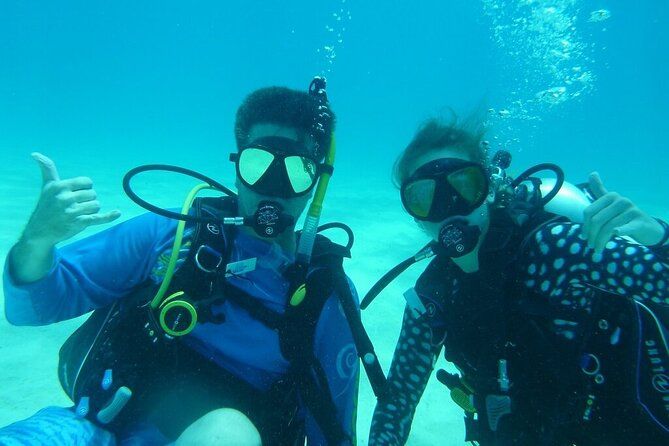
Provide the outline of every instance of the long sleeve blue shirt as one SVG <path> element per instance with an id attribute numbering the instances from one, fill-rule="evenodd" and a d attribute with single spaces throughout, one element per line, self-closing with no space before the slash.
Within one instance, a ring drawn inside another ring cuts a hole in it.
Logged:
<path id="1" fill-rule="evenodd" d="M 130 294 L 138 285 L 151 281 L 158 283 L 162 278 L 174 239 L 176 221 L 151 214 L 145 214 L 56 250 L 53 264 L 48 274 L 36 283 L 16 284 L 9 271 L 7 261 L 4 274 L 5 312 L 9 322 L 16 325 L 44 325 L 72 318 L 103 307 Z M 261 390 L 265 390 L 286 373 L 289 365 L 280 352 L 278 334 L 230 301 L 212 307 L 212 313 L 225 313 L 225 323 L 200 323 L 184 340 L 187 345 L 213 359 L 218 365 Z M 334 294 L 326 302 L 316 327 L 313 352 L 323 366 L 342 425 L 348 434 L 355 436 L 355 407 L 359 370 L 353 338 L 337 298 Z M 230 277 L 231 283 L 256 298 L 259 304 L 278 312 L 285 311 L 288 282 L 279 272 L 293 261 L 292 255 L 286 254 L 278 245 L 240 234 L 234 240 L 230 262 L 257 258 L 257 268 L 240 278 Z M 324 437 L 307 408 L 303 408 L 309 445 L 326 444 Z M 183 247 L 188 246 L 193 228 L 187 228 Z M 188 249 L 182 249 L 182 256 L 186 255 Z"/>

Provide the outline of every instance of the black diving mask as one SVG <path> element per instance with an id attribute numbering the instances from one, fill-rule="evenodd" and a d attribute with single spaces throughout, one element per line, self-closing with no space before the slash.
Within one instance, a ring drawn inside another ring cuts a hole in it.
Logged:
<path id="1" fill-rule="evenodd" d="M 441 158 L 429 162 L 418 168 L 404 183 L 401 187 L 401 200 L 406 211 L 415 218 L 422 221 L 440 222 L 450 217 L 458 215 L 463 216 L 468 215 L 483 203 L 489 192 L 489 182 L 487 173 L 484 167 L 480 164 L 456 158 Z"/>
<path id="2" fill-rule="evenodd" d="M 239 150 L 239 152 L 230 154 L 230 160 L 235 163 L 237 176 L 245 186 L 261 195 L 284 198 L 292 198 L 304 195 L 310 192 L 314 187 L 322 170 L 321 164 L 313 157 L 308 155 L 309 151 L 304 144 L 289 138 L 274 136 L 270 136 L 257 139 Z"/>

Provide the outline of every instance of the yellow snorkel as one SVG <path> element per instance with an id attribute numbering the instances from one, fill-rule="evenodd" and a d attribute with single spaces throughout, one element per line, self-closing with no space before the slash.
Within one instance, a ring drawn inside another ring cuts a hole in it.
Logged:
<path id="1" fill-rule="evenodd" d="M 336 150 L 336 145 L 334 132 L 332 132 L 330 143 L 324 162 L 321 166 L 322 170 L 315 190 L 314 197 L 308 210 L 300 237 L 296 253 L 296 263 L 303 269 L 306 277 L 306 269 L 310 262 L 325 198 L 329 181 L 333 172 Z M 326 90 L 326 79 L 317 75 L 312 81 L 309 87 L 309 94 L 316 98 L 319 103 L 319 117 L 329 117 L 328 100 Z M 322 122 L 315 122 L 314 127 L 314 131 L 324 133 L 325 129 Z"/>
<path id="2" fill-rule="evenodd" d="M 303 276 L 303 281 L 291 295 L 290 303 L 293 307 L 299 305 L 304 299 L 306 295 L 306 284 L 304 283 L 311 258 L 321 215 L 324 201 L 328 186 L 333 170 L 336 150 L 335 137 L 332 133 L 330 148 L 326 156 L 323 166 L 323 172 L 320 177 L 316 188 L 312 202 L 308 210 L 300 237 L 296 253 L 296 263 Z"/>
<path id="3" fill-rule="evenodd" d="M 330 148 L 327 154 L 323 165 L 324 171 L 321 175 L 317 184 L 313 199 L 307 213 L 296 253 L 296 261 L 302 263 L 309 264 L 323 207 L 323 205 L 329 182 L 333 172 L 336 150 L 335 137 L 333 133 L 331 140 Z"/>
<path id="4" fill-rule="evenodd" d="M 288 313 L 297 309 L 307 296 L 307 276 L 321 216 L 328 185 L 333 172 L 336 150 L 336 143 L 334 134 L 332 134 L 330 147 L 323 165 L 323 171 L 317 185 L 313 200 L 308 210 L 300 237 L 296 254 L 296 265 L 301 276 L 301 280 L 291 296 Z M 372 343 L 363 326 L 357 304 L 353 296 L 347 279 L 343 273 L 334 277 L 334 289 L 350 328 L 356 347 L 356 351 L 368 376 L 375 394 L 379 399 L 383 394 L 386 387 L 386 378 L 379 362 Z M 351 249 L 349 244 L 346 249 Z M 326 225 L 321 229 L 325 229 Z"/>

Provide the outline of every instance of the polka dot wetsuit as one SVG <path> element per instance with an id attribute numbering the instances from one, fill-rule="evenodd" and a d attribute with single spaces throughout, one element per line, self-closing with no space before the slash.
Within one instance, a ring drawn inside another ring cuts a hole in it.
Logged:
<path id="1" fill-rule="evenodd" d="M 653 250 L 621 238 L 616 238 L 609 242 L 602 254 L 596 254 L 581 236 L 580 225 L 569 223 L 552 223 L 541 228 L 530 240 L 520 261 L 520 282 L 530 291 L 545 297 L 562 317 L 571 312 L 590 312 L 594 293 L 598 288 L 622 296 L 629 296 L 641 301 L 669 307 L 669 250 L 666 246 Z M 442 348 L 446 329 L 443 325 L 429 324 L 424 317 L 417 318 L 411 310 L 406 308 L 401 332 L 389 374 L 388 395 L 378 403 L 374 415 L 370 435 L 370 446 L 403 445 L 407 441 L 414 413 L 433 369 L 436 358 Z M 578 327 L 577 322 L 556 318 L 552 322 L 553 330 L 559 335 L 569 340 L 575 338 Z M 454 294 L 460 291 L 458 280 L 451 277 L 444 277 L 445 284 L 452 283 L 447 292 Z"/>

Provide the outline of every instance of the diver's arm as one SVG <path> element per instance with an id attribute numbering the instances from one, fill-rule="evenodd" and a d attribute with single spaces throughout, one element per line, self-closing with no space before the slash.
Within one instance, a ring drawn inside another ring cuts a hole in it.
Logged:
<path id="1" fill-rule="evenodd" d="M 316 326 L 314 345 L 314 353 L 324 370 L 341 425 L 344 431 L 352 440 L 351 444 L 356 445 L 357 399 L 359 382 L 360 368 L 354 341 L 345 317 L 341 310 L 337 296 L 333 295 L 326 301 Z M 307 412 L 306 423 L 307 436 L 309 444 L 326 444 L 322 434 L 311 414 Z M 358 297 L 352 283 L 347 279 L 354 301 L 358 306 Z"/>
<path id="2" fill-rule="evenodd" d="M 47 275 L 53 264 L 55 259 L 55 244 L 46 241 L 23 236 L 11 249 L 7 258 L 7 264 L 8 272 L 14 279 L 18 283 L 29 283 L 38 281 Z"/>
<path id="3" fill-rule="evenodd" d="M 386 393 L 383 398 L 379 400 L 375 409 L 370 432 L 369 446 L 404 445 L 408 438 L 414 414 L 418 403 L 424 391 L 434 366 L 435 357 L 441 349 L 441 344 L 435 345 L 433 341 L 433 330 L 424 318 L 416 318 L 411 309 L 406 308 L 404 313 L 404 317 L 400 337 L 398 341 L 389 373 Z"/>
<path id="4" fill-rule="evenodd" d="M 146 214 L 53 251 L 53 259 L 45 276 L 34 282 L 24 283 L 17 280 L 10 269 L 11 260 L 6 262 L 4 274 L 5 313 L 8 321 L 15 325 L 43 325 L 78 316 L 94 309 L 103 307 L 125 295 L 148 278 L 159 254 L 169 248 L 169 241 L 173 235 L 176 222 L 150 214 Z"/>
<path id="5" fill-rule="evenodd" d="M 526 274 L 525 284 L 531 289 L 558 301 L 578 299 L 581 290 L 591 287 L 603 289 L 616 294 L 633 297 L 642 301 L 651 300 L 657 303 L 669 304 L 669 259 L 658 251 L 616 236 L 609 241 L 601 253 L 597 253 L 581 235 L 581 225 L 569 223 L 554 223 L 544 227 L 534 235 L 534 239 L 528 243 L 523 267 Z M 572 306 L 581 306 L 575 300 Z"/>

